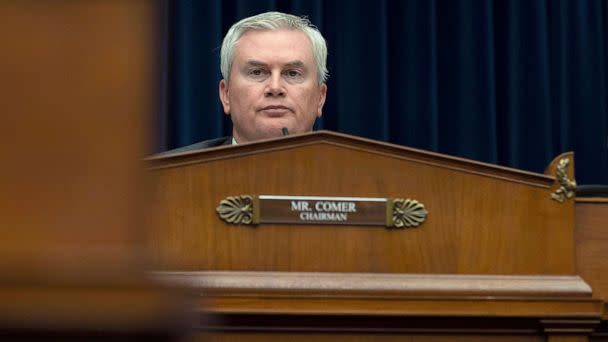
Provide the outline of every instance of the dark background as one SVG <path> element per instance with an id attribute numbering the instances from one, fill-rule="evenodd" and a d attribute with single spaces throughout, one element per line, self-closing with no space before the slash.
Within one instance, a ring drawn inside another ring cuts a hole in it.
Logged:
<path id="1" fill-rule="evenodd" d="M 328 44 L 328 97 L 323 116 L 315 125 L 316 129 L 326 129 L 532 171 L 541 172 L 555 156 L 566 151 L 575 151 L 577 180 L 579 184 L 608 183 L 608 3 L 603 0 L 532 0 L 484 1 L 447 0 L 373 1 L 249 1 L 221 0 L 212 1 L 183 0 L 163 2 L 164 50 L 162 56 L 162 92 L 157 128 L 155 151 L 161 151 L 232 133 L 230 119 L 223 114 L 218 97 L 219 67 L 219 50 L 224 34 L 233 23 L 245 17 L 270 10 L 308 16 L 324 35 Z"/>

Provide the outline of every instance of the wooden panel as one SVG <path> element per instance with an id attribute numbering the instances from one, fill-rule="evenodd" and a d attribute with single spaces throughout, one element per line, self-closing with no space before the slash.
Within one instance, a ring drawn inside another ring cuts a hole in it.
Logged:
<path id="1" fill-rule="evenodd" d="M 576 224 L 575 233 L 576 255 L 576 263 L 577 273 L 581 275 L 592 288 L 594 298 L 598 298 L 604 301 L 603 319 L 604 321 L 601 333 L 607 335 L 606 322 L 608 319 L 608 280 L 606 276 L 608 272 L 608 198 L 577 198 L 576 209 Z"/>
<path id="2" fill-rule="evenodd" d="M 608 301 L 608 199 L 597 199 L 577 199 L 576 210 L 576 225 L 575 232 L 576 256 L 576 263 L 577 273 L 593 288 L 593 296 Z"/>
<path id="3" fill-rule="evenodd" d="M 371 145 L 366 141 L 319 133 L 298 137 L 243 146 L 221 148 L 184 156 L 154 161 L 151 173 L 158 188 L 149 197 L 158 199 L 149 212 L 159 214 L 150 237 L 150 249 L 159 270 L 228 270 L 295 271 L 484 274 L 574 274 L 573 223 L 573 201 L 561 204 L 550 199 L 549 195 L 553 182 L 551 177 L 508 170 L 384 145 Z M 380 197 L 409 197 L 423 202 L 429 212 L 428 220 L 417 229 L 384 229 L 350 226 L 333 227 L 311 226 L 262 225 L 256 228 L 226 224 L 218 219 L 215 208 L 224 197 L 241 194 L 306 195 Z"/>

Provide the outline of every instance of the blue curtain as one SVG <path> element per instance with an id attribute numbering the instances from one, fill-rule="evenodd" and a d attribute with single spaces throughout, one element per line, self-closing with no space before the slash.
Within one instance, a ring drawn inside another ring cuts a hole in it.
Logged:
<path id="1" fill-rule="evenodd" d="M 218 98 L 219 48 L 224 34 L 233 23 L 242 18 L 269 10 L 275 10 L 308 16 L 327 38 L 329 51 L 328 66 L 330 72 L 327 101 L 323 117 L 314 125 L 318 129 L 326 129 L 542 173 L 551 159 L 563 151 L 575 150 L 577 180 L 581 183 L 608 183 L 608 6 L 606 1 L 590 0 L 508 0 L 502 1 L 442 0 L 376 1 L 280 0 L 251 1 L 223 0 L 210 1 L 182 0 L 167 2 L 165 8 L 167 22 L 163 86 L 163 112 L 159 120 L 157 151 L 165 150 L 212 138 L 231 134 L 230 119 L 223 114 Z"/>

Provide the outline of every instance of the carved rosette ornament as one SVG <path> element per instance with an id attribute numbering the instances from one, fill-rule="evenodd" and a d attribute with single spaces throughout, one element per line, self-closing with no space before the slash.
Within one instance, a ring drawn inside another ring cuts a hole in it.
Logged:
<path id="1" fill-rule="evenodd" d="M 410 227 L 417 227 L 425 221 L 428 213 L 423 204 L 415 200 L 409 199 L 401 199 L 397 198 L 392 200 L 392 226 L 397 228 Z"/>
<path id="2" fill-rule="evenodd" d="M 571 159 L 565 158 L 561 158 L 556 168 L 556 177 L 560 186 L 556 191 L 551 194 L 551 198 L 562 204 L 566 199 L 570 199 L 574 197 L 575 192 L 576 188 L 576 182 L 573 178 L 572 180 L 568 178 L 567 170 Z"/>
<path id="3" fill-rule="evenodd" d="M 232 196 L 222 200 L 216 210 L 220 217 L 226 222 L 234 224 L 252 224 L 253 220 L 253 210 L 254 204 L 253 197 L 248 195 L 243 195 L 241 196 Z"/>

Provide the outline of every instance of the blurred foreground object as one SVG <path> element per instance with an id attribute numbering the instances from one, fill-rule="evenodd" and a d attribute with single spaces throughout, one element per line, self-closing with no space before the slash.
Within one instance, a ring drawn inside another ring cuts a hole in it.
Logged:
<path id="1" fill-rule="evenodd" d="M 131 340 L 142 337 L 154 340 L 168 340 L 180 335 L 180 327 L 186 307 L 186 298 L 178 292 L 172 292 L 144 280 L 145 258 L 141 242 L 144 238 L 138 205 L 142 183 L 139 159 L 144 153 L 147 127 L 146 118 L 154 107 L 158 18 L 157 3 L 152 1 L 1 1 L 0 6 L 0 89 L 2 121 L 0 125 L 0 224 L 2 231 L 0 242 L 0 339 L 88 337 Z"/>

